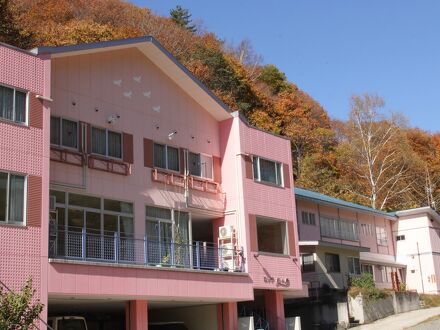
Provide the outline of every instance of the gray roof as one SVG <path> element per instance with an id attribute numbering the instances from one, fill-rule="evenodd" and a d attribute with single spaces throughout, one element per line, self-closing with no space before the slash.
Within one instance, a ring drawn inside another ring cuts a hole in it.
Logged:
<path id="1" fill-rule="evenodd" d="M 316 201 L 319 202 L 347 208 L 365 212 L 372 213 L 383 216 L 395 218 L 395 214 L 382 211 L 358 204 L 346 201 L 309 190 L 303 188 L 299 188 L 295 187 L 294 190 L 295 196 L 298 198 Z"/>

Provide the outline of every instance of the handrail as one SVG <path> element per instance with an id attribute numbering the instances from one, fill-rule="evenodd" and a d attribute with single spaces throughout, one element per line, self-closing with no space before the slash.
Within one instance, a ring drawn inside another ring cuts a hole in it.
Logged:
<path id="1" fill-rule="evenodd" d="M 111 235 L 106 235 L 88 232 L 85 228 L 79 228 L 72 230 L 66 228 L 61 230 L 49 230 L 49 254 L 51 258 L 113 263 L 118 264 L 129 264 L 162 267 L 171 267 L 215 271 L 225 271 L 244 272 L 244 260 L 242 251 L 237 248 L 227 248 L 208 242 L 183 242 L 168 240 L 162 240 L 145 236 L 142 240 L 128 236 L 122 236 L 116 232 Z"/>

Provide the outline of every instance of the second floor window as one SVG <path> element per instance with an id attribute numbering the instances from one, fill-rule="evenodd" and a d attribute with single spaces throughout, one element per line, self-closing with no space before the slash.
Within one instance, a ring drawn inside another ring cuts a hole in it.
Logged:
<path id="1" fill-rule="evenodd" d="M 358 231 L 358 227 L 356 222 L 335 218 L 328 216 L 320 216 L 320 223 L 321 235 L 327 237 L 336 238 L 354 241 L 359 241 Z"/>
<path id="2" fill-rule="evenodd" d="M 178 148 L 173 147 L 166 145 L 154 143 L 154 166 L 160 168 L 166 169 L 174 171 L 179 171 L 179 152 Z"/>
<path id="3" fill-rule="evenodd" d="M 0 86 L 0 117 L 9 120 L 16 122 L 22 123 L 26 123 L 27 94 L 26 92 L 17 89 L 4 86 Z"/>
<path id="4" fill-rule="evenodd" d="M 377 244 L 382 245 L 387 245 L 388 243 L 387 237 L 387 233 L 384 227 L 376 227 L 376 230 Z"/>
<path id="5" fill-rule="evenodd" d="M 308 225 L 316 225 L 315 216 L 315 214 L 309 212 L 303 211 L 301 212 L 302 216 L 302 223 Z"/>
<path id="6" fill-rule="evenodd" d="M 8 173 L 0 172 L 0 223 L 4 222 L 9 223 L 24 223 L 25 205 L 25 185 L 26 179 L 24 176 Z"/>
<path id="7" fill-rule="evenodd" d="M 117 132 L 102 128 L 92 127 L 92 153 L 93 153 L 109 157 L 121 159 L 122 157 L 122 134 Z"/>
<path id="8" fill-rule="evenodd" d="M 254 180 L 267 183 L 273 184 L 279 186 L 283 186 L 282 169 L 282 164 L 277 162 L 261 158 L 257 156 L 253 156 L 253 166 Z"/>
<path id="9" fill-rule="evenodd" d="M 206 155 L 198 153 L 188 152 L 188 166 L 189 174 L 196 176 L 205 178 L 209 179 L 213 179 L 213 160 L 211 156 Z"/>
<path id="10" fill-rule="evenodd" d="M 75 121 L 69 120 L 62 118 L 53 116 L 51 117 L 50 136 L 50 143 L 53 145 L 77 149 L 78 147 L 78 123 Z"/>

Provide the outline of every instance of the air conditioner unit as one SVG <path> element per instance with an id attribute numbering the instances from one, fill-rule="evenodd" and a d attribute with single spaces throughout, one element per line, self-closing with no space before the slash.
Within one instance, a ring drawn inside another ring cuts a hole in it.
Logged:
<path id="1" fill-rule="evenodd" d="M 229 258 L 234 256 L 234 247 L 232 243 L 227 243 L 229 244 L 224 244 L 220 246 L 219 253 L 219 255 L 223 258 Z"/>
<path id="2" fill-rule="evenodd" d="M 52 212 L 56 211 L 56 197 L 54 196 L 49 196 L 49 211 Z"/>
<path id="3" fill-rule="evenodd" d="M 233 232 L 233 227 L 231 226 L 221 226 L 223 227 L 219 227 L 219 239 L 228 239 L 232 238 Z"/>

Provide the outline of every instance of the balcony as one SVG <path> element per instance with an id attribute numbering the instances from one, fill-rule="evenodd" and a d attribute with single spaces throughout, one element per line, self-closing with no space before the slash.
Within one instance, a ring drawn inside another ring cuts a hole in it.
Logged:
<path id="1" fill-rule="evenodd" d="M 194 270 L 243 272 L 245 267 L 242 250 L 219 247 L 211 243 L 197 241 L 190 243 L 181 243 L 170 241 L 161 241 L 149 239 L 136 239 L 132 237 L 122 237 L 116 233 L 104 235 L 92 233 L 88 230 L 79 228 L 68 230 L 50 230 L 49 237 L 49 258 L 78 261 L 110 263 L 117 265 L 135 265 L 149 267 L 167 267 Z"/>

